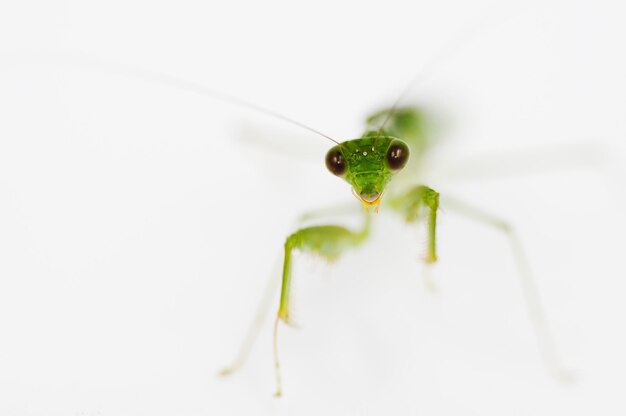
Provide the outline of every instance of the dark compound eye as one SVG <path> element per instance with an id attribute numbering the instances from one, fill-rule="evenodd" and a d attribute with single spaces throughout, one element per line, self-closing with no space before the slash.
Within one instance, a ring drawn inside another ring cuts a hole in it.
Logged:
<path id="1" fill-rule="evenodd" d="M 346 163 L 342 153 L 337 146 L 329 150 L 329 152 L 327 153 L 325 162 L 327 167 L 330 172 L 337 176 L 340 176 L 344 174 L 346 169 Z"/>
<path id="2" fill-rule="evenodd" d="M 400 170 L 405 166 L 408 161 L 409 155 L 409 149 L 407 145 L 403 142 L 398 140 L 394 140 L 391 144 L 388 149 L 386 157 L 387 162 L 388 166 L 391 170 Z"/>

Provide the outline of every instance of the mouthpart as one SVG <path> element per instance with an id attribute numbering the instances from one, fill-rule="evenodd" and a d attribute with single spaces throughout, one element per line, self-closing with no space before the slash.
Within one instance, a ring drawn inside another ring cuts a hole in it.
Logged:
<path id="1" fill-rule="evenodd" d="M 381 193 L 375 192 L 364 193 L 359 194 L 352 188 L 352 193 L 362 202 L 366 210 L 370 207 L 373 206 L 376 212 L 378 212 L 382 196 L 382 191 Z"/>

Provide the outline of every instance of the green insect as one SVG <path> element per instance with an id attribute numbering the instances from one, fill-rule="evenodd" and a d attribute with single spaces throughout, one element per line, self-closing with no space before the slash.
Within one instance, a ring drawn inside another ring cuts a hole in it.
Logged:
<path id="1" fill-rule="evenodd" d="M 292 253 L 296 250 L 316 255 L 329 260 L 336 260 L 347 250 L 360 247 L 368 239 L 373 215 L 379 211 L 380 206 L 403 217 L 409 223 L 426 221 L 427 244 L 423 259 L 428 265 L 437 262 L 437 214 L 440 207 L 456 212 L 483 224 L 497 229 L 507 235 L 517 268 L 526 304 L 544 363 L 550 372 L 559 379 L 569 379 L 570 375 L 560 365 L 535 284 L 522 246 L 513 228 L 505 221 L 474 207 L 440 194 L 425 184 L 415 184 L 424 161 L 432 146 L 423 113 L 419 108 L 399 105 L 405 95 L 432 67 L 427 66 L 404 91 L 392 106 L 383 109 L 366 118 L 365 132 L 358 138 L 340 142 L 310 127 L 274 111 L 206 87 L 156 72 L 125 68 L 97 61 L 87 61 L 81 65 L 113 71 L 187 91 L 250 109 L 281 120 L 319 135 L 335 144 L 326 154 L 325 163 L 330 173 L 346 181 L 351 187 L 352 192 L 363 206 L 363 226 L 355 230 L 339 225 L 319 225 L 298 229 L 285 239 L 280 298 L 273 330 L 276 396 L 283 395 L 278 350 L 278 330 L 280 322 L 292 324 L 290 317 Z M 267 312 L 267 301 L 273 293 L 267 293 L 233 363 L 222 371 L 221 375 L 231 375 L 244 364 Z"/>
<path id="2" fill-rule="evenodd" d="M 425 184 L 416 184 L 415 181 L 432 144 L 427 131 L 423 113 L 419 108 L 399 105 L 406 92 L 414 87 L 415 82 L 411 83 L 393 105 L 373 114 L 366 119 L 364 133 L 358 138 L 340 142 L 308 126 L 268 109 L 197 84 L 159 73 L 121 67 L 98 61 L 81 61 L 80 66 L 115 72 L 198 94 L 253 110 L 297 126 L 324 137 L 334 143 L 326 154 L 325 163 L 330 173 L 346 181 L 362 207 L 363 223 L 360 229 L 352 229 L 339 225 L 321 225 L 301 228 L 285 238 L 282 268 L 282 282 L 273 331 L 276 397 L 283 393 L 278 352 L 278 329 L 280 323 L 291 324 L 290 314 L 292 271 L 292 255 L 295 250 L 316 255 L 329 260 L 335 260 L 348 250 L 358 248 L 368 239 L 373 215 L 381 208 L 399 214 L 409 223 L 426 221 L 427 244 L 423 259 L 428 265 L 437 262 L 437 215 L 440 207 L 455 211 L 485 225 L 498 229 L 507 235 L 516 264 L 527 307 L 545 365 L 556 376 L 561 379 L 569 377 L 559 363 L 537 290 L 522 247 L 512 227 L 505 221 L 473 207 L 440 194 Z M 264 300 L 233 363 L 222 371 L 221 375 L 230 375 L 244 364 L 267 311 L 267 302 L 270 293 Z"/>
<path id="3" fill-rule="evenodd" d="M 331 260 L 337 259 L 347 250 L 357 248 L 369 238 L 372 216 L 379 211 L 380 206 L 401 216 L 409 223 L 425 220 L 427 227 L 427 244 L 423 259 L 426 263 L 431 264 L 437 262 L 437 213 L 440 206 L 440 196 L 437 191 L 423 184 L 416 185 L 412 180 L 416 178 L 424 157 L 428 152 L 430 144 L 424 126 L 423 115 L 419 108 L 393 106 L 375 113 L 366 119 L 366 130 L 359 138 L 339 142 L 311 128 L 268 110 L 229 97 L 228 99 L 298 125 L 325 137 L 336 144 L 326 153 L 325 164 L 330 173 L 346 181 L 351 187 L 352 192 L 363 206 L 364 219 L 361 229 L 351 229 L 338 225 L 321 225 L 301 228 L 287 237 L 284 246 L 280 299 L 273 329 L 276 396 L 282 396 L 282 387 L 278 346 L 278 330 L 280 322 L 292 324 L 290 314 L 292 271 L 292 253 L 297 250 Z M 516 260 L 528 309 L 532 320 L 545 364 L 559 379 L 565 375 L 559 364 L 537 292 L 521 246 L 513 230 L 506 222 L 460 202 L 448 199 L 445 206 L 485 224 L 499 229 L 508 235 L 512 251 Z M 234 363 L 222 371 L 222 375 L 231 374 L 244 363 L 264 316 L 264 311 L 262 307 Z"/>
<path id="4" fill-rule="evenodd" d="M 370 229 L 370 207 L 374 207 L 377 211 L 385 191 L 389 190 L 393 177 L 401 173 L 407 165 L 412 153 L 413 165 L 419 164 L 424 137 L 422 133 L 419 110 L 412 108 L 384 110 L 368 118 L 366 132 L 359 138 L 340 143 L 329 150 L 326 156 L 326 166 L 331 173 L 343 179 L 352 186 L 352 192 L 363 204 L 366 210 L 363 228 L 355 231 L 344 227 L 332 225 L 303 228 L 290 235 L 285 242 L 281 293 L 274 331 L 276 378 L 276 395 L 280 396 L 282 392 L 279 363 L 277 351 L 277 332 L 279 320 L 290 324 L 291 255 L 293 250 L 314 253 L 330 260 L 338 258 L 346 249 L 358 247 L 368 238 Z M 436 217 L 439 204 L 439 194 L 426 186 L 415 186 L 403 192 L 389 192 L 389 206 L 410 221 L 418 220 L 421 210 L 427 210 L 428 232 L 428 247 L 425 259 L 428 263 L 436 262 Z M 373 129 L 382 117 L 386 121 L 377 129 Z"/>

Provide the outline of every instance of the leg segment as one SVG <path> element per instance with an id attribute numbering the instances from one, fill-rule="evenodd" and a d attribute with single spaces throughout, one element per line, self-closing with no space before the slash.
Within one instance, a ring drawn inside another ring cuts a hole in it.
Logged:
<path id="1" fill-rule="evenodd" d="M 276 381 L 276 396 L 282 396 L 282 391 L 277 337 L 279 324 L 281 320 L 286 324 L 290 324 L 290 299 L 292 255 L 293 249 L 316 254 L 330 260 L 337 259 L 345 249 L 355 247 L 363 243 L 369 234 L 370 218 L 367 214 L 365 223 L 362 229 L 358 231 L 354 231 L 338 226 L 316 226 L 303 228 L 290 235 L 285 242 L 281 295 L 273 333 L 275 371 Z"/>
<path id="2" fill-rule="evenodd" d="M 257 308 L 254 319 L 248 328 L 244 338 L 234 359 L 229 366 L 222 369 L 219 373 L 220 376 L 228 376 L 239 370 L 246 362 L 252 347 L 259 333 L 261 327 L 266 318 L 271 306 L 271 303 L 275 297 L 279 282 L 278 277 L 278 264 L 275 265 L 263 293 L 262 298 Z"/>
<path id="3" fill-rule="evenodd" d="M 508 239 L 518 272 L 526 305 L 535 334 L 540 352 L 545 365 L 550 372 L 558 379 L 563 381 L 572 378 L 561 365 L 553 340 L 552 334 L 549 327 L 541 300 L 540 294 L 535 283 L 531 269 L 522 245 L 514 229 L 506 222 L 489 214 L 451 198 L 445 198 L 444 203 L 447 208 L 474 220 L 497 229 L 504 233 Z"/>
<path id="4" fill-rule="evenodd" d="M 418 220 L 424 208 L 428 211 L 427 216 L 428 242 L 425 260 L 428 263 L 433 263 L 437 260 L 436 239 L 436 231 L 437 211 L 439 207 L 439 193 L 426 186 L 416 186 L 405 193 L 389 200 L 389 206 L 403 215 L 408 222 L 413 222 Z"/>
<path id="5" fill-rule="evenodd" d="M 291 265 L 293 249 L 317 254 L 330 260 L 338 258 L 345 249 L 357 246 L 364 242 L 369 233 L 370 217 L 366 214 L 365 223 L 362 229 L 358 231 L 354 231 L 338 226 L 318 226 L 303 228 L 290 235 L 285 242 L 281 293 L 280 302 L 273 329 L 273 349 L 277 390 L 275 395 L 280 396 L 282 392 L 279 361 L 278 356 L 277 333 L 280 320 L 290 325 L 289 314 L 291 279 Z M 268 283 L 254 320 L 249 328 L 247 333 L 235 359 L 231 365 L 220 372 L 222 376 L 230 375 L 243 365 L 258 334 L 259 329 L 267 313 L 267 309 L 272 298 L 277 281 L 272 277 Z M 317 215 L 311 214 L 305 218 Z"/>

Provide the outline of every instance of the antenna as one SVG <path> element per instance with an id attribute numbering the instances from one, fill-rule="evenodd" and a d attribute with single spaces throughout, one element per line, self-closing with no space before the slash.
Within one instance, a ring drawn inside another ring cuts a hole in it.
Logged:
<path id="1" fill-rule="evenodd" d="M 73 64 L 84 67 L 102 69 L 128 77 L 133 77 L 152 82 L 169 86 L 180 90 L 202 95 L 218 100 L 253 110 L 296 126 L 323 137 L 331 141 L 337 145 L 339 142 L 327 135 L 315 129 L 295 120 L 275 111 L 207 87 L 169 75 L 155 71 L 147 70 L 128 66 L 124 66 L 110 62 L 81 57 L 72 57 Z"/>
<path id="2" fill-rule="evenodd" d="M 409 92 L 415 89 L 419 84 L 423 84 L 429 77 L 439 69 L 469 43 L 470 43 L 483 31 L 487 28 L 492 16 L 488 16 L 458 32 L 455 36 L 447 41 L 426 63 L 418 72 L 400 94 L 393 104 L 382 124 L 380 125 L 379 130 L 382 131 L 385 126 L 397 110 L 401 101 L 405 99 Z"/>

